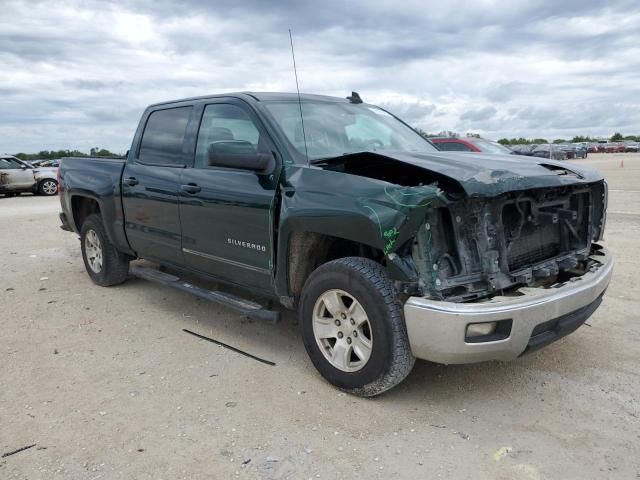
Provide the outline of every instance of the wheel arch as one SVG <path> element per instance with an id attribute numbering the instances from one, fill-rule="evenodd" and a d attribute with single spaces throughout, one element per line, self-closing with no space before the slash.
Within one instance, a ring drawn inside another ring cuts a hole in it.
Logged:
<path id="1" fill-rule="evenodd" d="M 84 222 L 88 216 L 95 213 L 101 216 L 103 222 L 104 224 L 104 218 L 102 218 L 102 210 L 99 202 L 97 199 L 87 195 L 72 195 L 71 200 L 72 220 L 76 231 L 80 232 Z"/>
<path id="2" fill-rule="evenodd" d="M 290 231 L 284 249 L 278 250 L 281 252 L 279 273 L 288 297 L 297 298 L 301 292 L 304 284 L 311 273 L 320 266 L 333 260 L 346 257 L 360 257 L 369 259 L 384 265 L 384 255 L 382 251 L 373 246 L 346 238 L 315 231 L 302 230 Z"/>

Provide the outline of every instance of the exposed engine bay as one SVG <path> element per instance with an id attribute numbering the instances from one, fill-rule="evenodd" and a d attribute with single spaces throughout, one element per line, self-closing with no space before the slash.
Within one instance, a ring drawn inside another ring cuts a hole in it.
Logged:
<path id="1" fill-rule="evenodd" d="M 471 301 L 498 293 L 505 295 L 521 286 L 548 286 L 585 273 L 590 267 L 588 258 L 603 228 L 605 200 L 605 184 L 601 182 L 587 187 L 581 186 L 513 193 L 490 199 L 464 199 L 428 212 L 426 222 L 419 230 L 413 244 L 412 257 L 419 271 L 420 283 L 424 295 L 456 302 Z"/>

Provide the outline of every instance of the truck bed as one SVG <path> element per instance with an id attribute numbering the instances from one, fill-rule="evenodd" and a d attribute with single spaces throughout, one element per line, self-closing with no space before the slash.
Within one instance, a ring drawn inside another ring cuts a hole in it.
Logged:
<path id="1" fill-rule="evenodd" d="M 79 233 L 74 217 L 74 198 L 77 194 L 95 199 L 98 205 L 104 220 L 104 225 L 111 240 L 117 248 L 128 252 L 129 247 L 124 230 L 124 219 L 121 196 L 121 188 L 122 176 L 126 162 L 126 158 L 88 157 L 66 157 L 61 160 L 59 169 L 60 181 L 60 199 L 62 210 L 70 228 L 77 233 Z"/>

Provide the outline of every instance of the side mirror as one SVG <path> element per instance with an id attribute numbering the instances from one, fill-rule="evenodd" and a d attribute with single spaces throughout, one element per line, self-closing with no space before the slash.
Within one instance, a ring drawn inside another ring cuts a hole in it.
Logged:
<path id="1" fill-rule="evenodd" d="M 271 173 L 275 165 L 275 159 L 271 153 L 258 153 L 255 146 L 249 142 L 240 140 L 224 140 L 210 143 L 208 150 L 208 166 L 215 166 L 235 168 L 249 170 L 261 174 Z"/>

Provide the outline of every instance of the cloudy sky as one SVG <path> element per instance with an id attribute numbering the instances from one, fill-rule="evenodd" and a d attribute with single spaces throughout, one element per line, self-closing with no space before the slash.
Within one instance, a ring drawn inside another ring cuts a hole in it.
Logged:
<path id="1" fill-rule="evenodd" d="M 168 99 L 238 90 L 295 91 L 287 28 L 293 29 L 302 92 L 344 96 L 356 89 L 367 102 L 380 104 L 426 131 L 478 132 L 489 138 L 518 136 L 556 138 L 577 134 L 608 135 L 618 130 L 625 134 L 640 134 L 640 1 L 545 0 L 353 1 L 174 1 L 166 0 L 70 1 L 0 0 L 0 150 L 13 153 L 66 148 L 86 150 L 95 145 L 123 153 L 128 147 L 141 112 L 147 104 Z"/>

